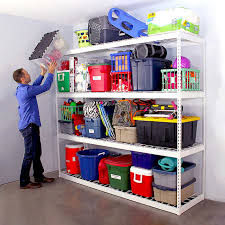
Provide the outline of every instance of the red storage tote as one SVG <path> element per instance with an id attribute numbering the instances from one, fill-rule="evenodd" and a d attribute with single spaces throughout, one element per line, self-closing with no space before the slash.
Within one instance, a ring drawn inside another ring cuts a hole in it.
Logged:
<path id="1" fill-rule="evenodd" d="M 152 170 L 149 170 L 137 167 L 132 166 L 130 170 L 131 189 L 134 194 L 140 195 L 146 197 L 152 197 L 153 193 L 152 188 L 153 177 L 152 174 Z"/>
<path id="2" fill-rule="evenodd" d="M 67 145 L 65 146 L 66 158 L 66 163 L 67 173 L 74 174 L 80 174 L 80 167 L 78 157 L 76 153 L 84 149 L 84 146 L 81 144 L 73 145 Z"/>
<path id="3" fill-rule="evenodd" d="M 111 69 L 111 65 L 109 64 L 99 64 L 95 65 L 90 65 L 88 66 L 88 70 L 90 75 L 91 89 L 92 92 L 104 92 L 111 91 L 111 79 L 110 75 Z"/>
<path id="4" fill-rule="evenodd" d="M 103 184 L 107 184 L 111 183 L 109 181 L 108 171 L 107 166 L 105 160 L 107 159 L 111 159 L 114 157 L 108 157 L 101 159 L 101 161 L 99 163 L 98 169 L 99 173 L 99 182 Z"/>

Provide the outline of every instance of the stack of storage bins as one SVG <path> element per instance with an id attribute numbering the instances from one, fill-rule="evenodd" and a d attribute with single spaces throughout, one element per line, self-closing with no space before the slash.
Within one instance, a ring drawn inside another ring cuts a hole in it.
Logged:
<path id="1" fill-rule="evenodd" d="M 131 65 L 130 60 L 132 52 L 121 52 L 117 53 L 111 54 L 111 90 L 114 92 L 125 92 L 130 91 L 132 90 L 131 79 Z"/>
<path id="2" fill-rule="evenodd" d="M 172 205 L 176 205 L 177 203 L 177 171 L 173 172 L 167 171 L 162 170 L 161 167 L 157 166 L 153 168 L 154 183 L 152 184 L 153 186 L 154 196 L 156 201 L 164 202 Z M 183 162 L 182 165 L 183 171 L 181 175 L 181 201 L 182 201 L 194 194 L 194 184 L 196 180 L 194 177 L 194 169 L 196 166 L 196 164 L 188 162 Z"/>

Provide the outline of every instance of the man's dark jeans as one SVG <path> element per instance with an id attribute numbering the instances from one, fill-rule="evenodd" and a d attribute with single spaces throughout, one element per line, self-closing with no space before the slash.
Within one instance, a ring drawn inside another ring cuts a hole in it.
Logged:
<path id="1" fill-rule="evenodd" d="M 30 184 L 30 177 L 29 175 L 32 162 L 33 162 L 33 166 L 34 176 L 35 180 L 40 180 L 43 178 L 43 174 L 44 170 L 40 159 L 42 152 L 41 148 L 40 135 L 39 127 L 35 124 L 31 123 L 24 129 L 19 131 L 23 134 L 22 135 L 24 138 L 25 152 L 23 161 L 22 166 L 20 178 L 20 185 L 21 187 L 26 186 L 29 182 Z"/>

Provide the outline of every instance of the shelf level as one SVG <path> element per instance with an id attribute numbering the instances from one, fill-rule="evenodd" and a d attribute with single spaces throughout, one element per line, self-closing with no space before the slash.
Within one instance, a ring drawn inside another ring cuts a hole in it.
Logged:
<path id="1" fill-rule="evenodd" d="M 67 52 L 65 55 L 70 56 L 88 53 L 92 53 L 100 51 L 107 51 L 111 49 L 126 47 L 144 43 L 160 42 L 160 43 L 165 45 L 167 43 L 176 41 L 178 36 L 180 35 L 182 41 L 191 43 L 198 44 L 202 43 L 203 39 L 201 37 L 186 31 L 180 30 L 178 31 L 173 31 L 164 33 L 156 34 L 145 37 L 134 38 L 118 41 L 101 44 L 87 47 L 83 48 L 72 49 Z"/>
<path id="2" fill-rule="evenodd" d="M 179 215 L 186 211 L 187 210 L 191 207 L 204 199 L 202 195 L 194 195 L 183 202 L 180 210 L 175 206 L 164 203 L 158 202 L 153 198 L 155 197 L 149 198 L 143 197 L 132 193 L 131 190 L 124 192 L 113 188 L 109 186 L 111 185 L 106 185 L 100 184 L 97 180 L 95 181 L 91 181 L 83 180 L 80 175 L 73 175 L 69 174 L 64 171 L 61 171 L 59 175 L 60 175 L 60 177 L 73 182 L 92 188 L 101 191 L 117 196 L 133 201 L 139 203 L 152 207 L 166 211 Z"/>
<path id="3" fill-rule="evenodd" d="M 71 135 L 61 133 L 59 134 L 58 135 L 58 139 L 59 138 L 76 142 L 78 142 L 95 145 L 119 149 L 129 151 L 133 151 L 152 154 L 156 155 L 172 157 L 177 158 L 182 158 L 199 152 L 204 151 L 204 145 L 200 144 L 196 144 L 193 146 L 183 149 L 179 155 L 179 153 L 176 149 L 163 147 L 159 147 L 146 145 L 138 143 L 133 144 L 129 144 L 115 141 L 109 138 L 100 139 L 96 139 Z"/>
<path id="4" fill-rule="evenodd" d="M 146 92 L 138 91 L 134 91 L 132 92 L 83 92 L 63 93 L 57 93 L 57 97 L 60 98 L 98 98 L 105 99 L 103 98 L 110 99 L 118 99 L 122 98 L 131 99 L 137 98 L 144 99 L 176 99 L 180 97 L 180 98 L 184 99 L 199 98 L 204 98 L 206 94 L 202 91 L 184 91 L 180 94 L 176 92 L 172 92 L 152 91 L 144 91 Z"/>

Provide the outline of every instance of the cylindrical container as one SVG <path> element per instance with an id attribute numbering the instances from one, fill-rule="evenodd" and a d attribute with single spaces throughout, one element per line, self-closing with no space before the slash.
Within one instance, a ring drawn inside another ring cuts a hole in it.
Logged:
<path id="1" fill-rule="evenodd" d="M 73 145 L 67 145 L 65 146 L 66 162 L 67 173 L 74 174 L 80 174 L 80 167 L 78 158 L 77 153 L 79 151 L 83 150 L 84 148 L 83 144 L 77 144 Z"/>
<path id="2" fill-rule="evenodd" d="M 90 75 L 91 89 L 92 92 L 104 92 L 111 91 L 111 76 L 110 78 L 111 65 L 109 64 L 96 64 L 94 65 L 90 65 L 88 66 L 88 70 Z"/>
<path id="3" fill-rule="evenodd" d="M 134 194 L 137 194 L 146 197 L 152 197 L 153 193 L 152 186 L 153 178 L 152 174 L 152 170 L 149 170 L 132 166 L 130 170 L 131 189 Z"/>
<path id="4" fill-rule="evenodd" d="M 82 29 L 84 30 L 80 30 L 73 32 L 77 35 L 78 39 L 78 44 L 80 48 L 84 47 L 91 46 L 90 41 L 89 43 L 88 29 Z"/>
<path id="5" fill-rule="evenodd" d="M 133 54 L 136 59 L 140 59 L 153 57 L 158 58 L 166 58 L 167 54 L 167 49 L 162 46 L 155 45 L 149 44 L 140 44 L 135 47 Z"/>
<path id="6" fill-rule="evenodd" d="M 90 150 L 86 150 L 78 152 L 77 154 L 79 158 L 81 173 L 81 177 L 86 180 L 98 180 L 99 177 L 98 172 L 98 166 L 101 159 L 108 156 L 109 155 L 109 151 L 108 150 L 98 149 L 88 149 Z"/>

